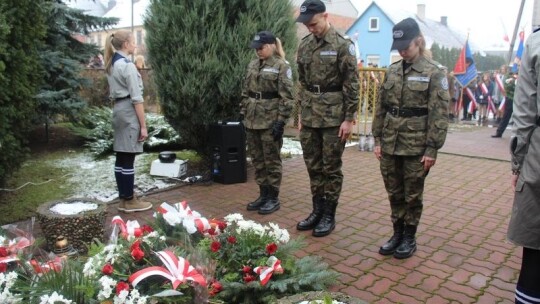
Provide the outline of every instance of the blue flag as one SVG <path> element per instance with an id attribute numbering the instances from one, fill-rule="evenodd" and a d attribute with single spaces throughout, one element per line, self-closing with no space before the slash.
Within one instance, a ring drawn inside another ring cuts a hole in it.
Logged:
<path id="1" fill-rule="evenodd" d="M 513 63 L 512 70 L 513 73 L 517 73 L 518 71 L 522 56 L 524 47 L 524 33 L 522 30 L 519 34 L 520 40 L 514 61 Z"/>
<path id="2" fill-rule="evenodd" d="M 454 72 L 457 81 L 461 87 L 465 87 L 470 84 L 474 80 L 476 80 L 477 76 L 477 71 L 471 51 L 468 44 L 468 40 L 467 40 L 461 52 L 455 67 Z"/>

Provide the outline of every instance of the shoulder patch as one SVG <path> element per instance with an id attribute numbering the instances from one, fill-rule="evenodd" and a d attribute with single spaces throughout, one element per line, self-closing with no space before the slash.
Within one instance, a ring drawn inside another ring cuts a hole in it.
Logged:
<path id="1" fill-rule="evenodd" d="M 286 74 L 288 79 L 292 79 L 292 72 L 291 68 L 288 68 Z"/>
<path id="2" fill-rule="evenodd" d="M 445 90 L 448 90 L 449 86 L 447 77 L 443 77 L 441 80 L 441 88 Z"/>
<path id="3" fill-rule="evenodd" d="M 349 49 L 349 54 L 353 56 L 356 56 L 356 53 L 355 46 L 352 42 L 349 46 L 348 51 Z"/>

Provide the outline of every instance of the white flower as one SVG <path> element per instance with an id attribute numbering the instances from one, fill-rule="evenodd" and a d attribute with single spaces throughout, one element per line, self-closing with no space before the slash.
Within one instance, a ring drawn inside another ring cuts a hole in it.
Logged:
<path id="1" fill-rule="evenodd" d="M 113 292 L 115 285 L 116 287 L 117 281 L 108 276 L 104 276 L 99 279 L 99 281 L 101 284 L 101 289 L 99 293 L 98 294 L 98 300 L 104 300 L 110 298 L 110 297 Z"/>
<path id="2" fill-rule="evenodd" d="M 40 304 L 58 304 L 62 303 L 69 304 L 74 303 L 70 300 L 66 299 L 61 295 L 60 295 L 56 292 L 52 292 L 54 293 L 50 296 L 46 295 L 40 297 Z"/>
<path id="3" fill-rule="evenodd" d="M 270 237 L 271 236 L 277 241 L 281 243 L 286 243 L 290 240 L 290 236 L 287 230 L 285 229 L 280 229 L 278 225 L 274 223 L 270 222 L 269 225 L 272 229 L 269 233 Z"/>
<path id="4" fill-rule="evenodd" d="M 11 293 L 9 289 L 13 286 L 17 278 L 17 274 L 14 272 L 10 272 L 6 274 L 4 273 L 0 273 L 0 303 L 22 303 L 21 299 L 17 298 L 17 296 Z"/>
<path id="5" fill-rule="evenodd" d="M 243 215 L 238 213 L 233 213 L 235 214 L 230 214 L 226 216 L 224 218 L 227 223 L 230 224 L 233 222 L 235 222 L 243 220 Z"/>
<path id="6" fill-rule="evenodd" d="M 125 290 L 122 290 L 119 295 L 114 297 L 114 304 L 122 304 L 126 303 L 126 299 L 129 294 L 129 291 Z"/>

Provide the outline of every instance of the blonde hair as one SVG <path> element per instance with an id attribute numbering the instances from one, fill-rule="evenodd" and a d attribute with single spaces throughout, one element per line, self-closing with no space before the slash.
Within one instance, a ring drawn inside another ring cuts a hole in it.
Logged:
<path id="1" fill-rule="evenodd" d="M 104 51 L 105 70 L 107 74 L 110 74 L 112 65 L 112 59 L 116 50 L 121 50 L 125 42 L 129 42 L 133 37 L 131 31 L 125 30 L 119 30 L 106 39 Z"/>
<path id="2" fill-rule="evenodd" d="M 285 59 L 285 53 L 280 39 L 276 37 L 275 48 L 275 52 L 281 59 Z"/>
<path id="3" fill-rule="evenodd" d="M 426 43 L 425 38 L 421 32 L 418 37 L 417 35 L 416 42 L 419 47 L 419 52 L 421 56 L 431 59 L 432 57 L 431 51 L 426 48 Z"/>

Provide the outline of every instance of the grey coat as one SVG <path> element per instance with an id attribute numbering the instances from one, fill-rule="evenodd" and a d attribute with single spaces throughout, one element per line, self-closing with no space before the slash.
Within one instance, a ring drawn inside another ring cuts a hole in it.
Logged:
<path id="1" fill-rule="evenodd" d="M 508 239 L 517 245 L 533 249 L 540 250 L 540 130 L 538 126 L 538 122 L 540 103 L 540 88 L 537 84 L 540 73 L 540 31 L 531 35 L 527 41 L 524 50 L 514 97 L 514 109 L 513 114 L 514 126 L 513 130 L 514 136 L 511 141 L 512 169 L 519 172 L 511 218 L 508 229 Z"/>

